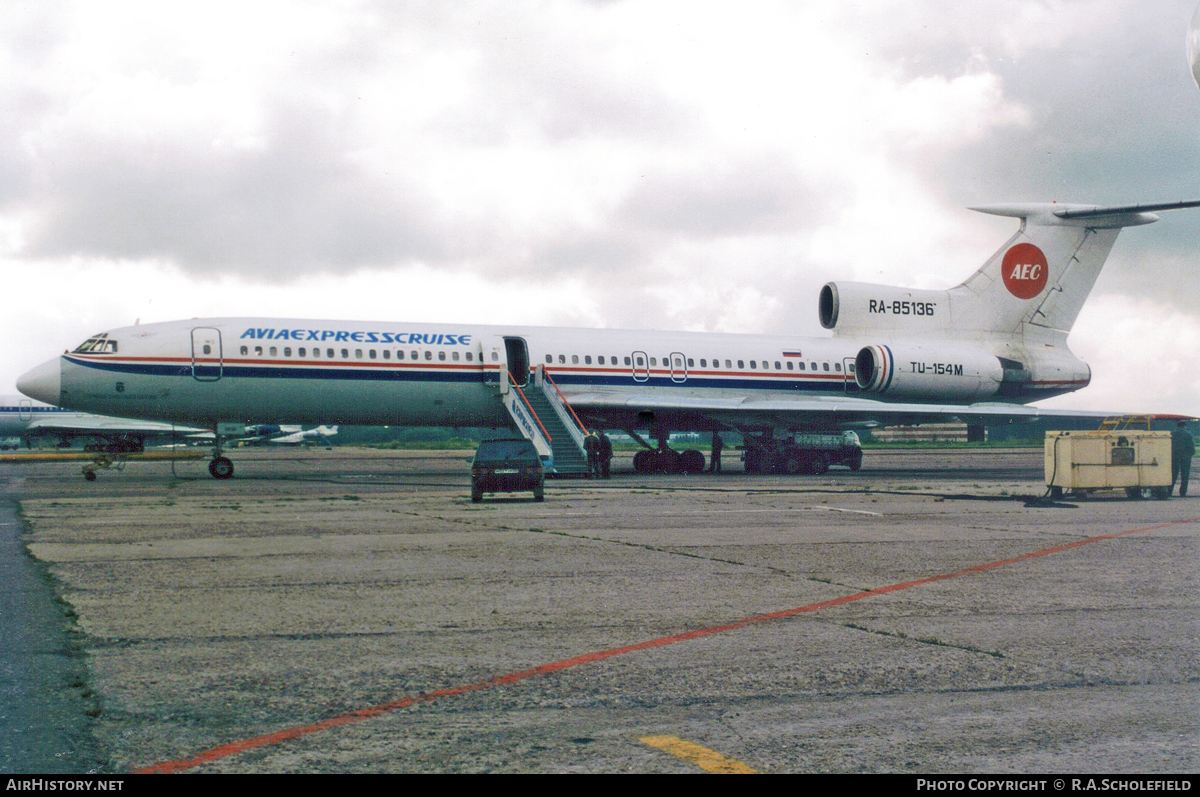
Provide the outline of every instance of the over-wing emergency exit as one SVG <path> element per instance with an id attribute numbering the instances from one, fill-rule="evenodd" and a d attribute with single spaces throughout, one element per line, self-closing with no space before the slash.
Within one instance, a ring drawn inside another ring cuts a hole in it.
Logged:
<path id="1" fill-rule="evenodd" d="M 703 457 L 681 457 L 665 445 L 670 432 L 735 430 L 745 436 L 748 469 L 773 469 L 791 461 L 795 434 L 960 419 L 973 428 L 1041 417 L 1090 417 L 1108 413 L 1039 410 L 1028 403 L 1083 388 L 1091 379 L 1090 367 L 1069 350 L 1066 338 L 1121 229 L 1159 220 L 1153 212 L 1200 206 L 1196 201 L 1110 207 L 1047 203 L 991 205 L 974 210 L 1020 219 L 1020 229 L 970 279 L 946 291 L 831 281 L 820 290 L 817 312 L 831 338 L 622 330 L 239 318 L 212 318 L 110 329 L 22 376 L 18 386 L 25 395 L 67 407 L 102 413 L 196 424 L 218 430 L 225 424 L 267 423 L 509 426 L 531 439 L 552 468 L 562 473 L 577 467 L 591 428 L 648 432 L 660 445 L 641 459 L 641 469 L 668 470 L 703 468 Z M 232 463 L 220 453 L 219 436 L 210 470 L 218 479 L 232 475 Z M 801 469 L 819 470 L 821 462 L 800 462 Z"/>

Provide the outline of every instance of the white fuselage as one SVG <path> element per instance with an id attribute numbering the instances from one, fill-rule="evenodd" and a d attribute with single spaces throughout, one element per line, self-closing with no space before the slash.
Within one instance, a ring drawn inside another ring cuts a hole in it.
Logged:
<path id="1" fill-rule="evenodd" d="M 647 331 L 235 318 L 219 318 L 145 325 L 109 330 L 103 345 L 84 346 L 26 375 L 21 391 L 86 411 L 196 424 L 263 423 L 506 426 L 511 422 L 496 396 L 496 386 L 505 370 L 523 383 L 525 373 L 540 366 L 566 396 L 590 395 L 660 397 L 682 407 L 672 428 L 686 429 L 688 400 L 855 395 L 889 401 L 888 395 L 866 395 L 855 382 L 854 359 L 866 345 L 889 351 L 888 341 Z M 964 404 L 997 396 L 996 378 L 970 365 L 951 341 L 936 350 L 917 348 L 928 361 L 893 363 L 898 372 L 912 370 L 909 381 L 928 379 L 928 395 L 915 401 Z M 1023 403 L 1085 386 L 1086 374 L 1064 377 L 1051 367 L 1041 379 L 1036 361 L 1009 342 L 1002 352 L 986 351 L 983 358 L 1020 356 L 1033 377 L 998 401 Z M 630 418 L 593 411 L 591 416 L 617 429 Z"/>
<path id="2" fill-rule="evenodd" d="M 85 414 L 76 411 L 50 405 L 21 396 L 4 395 L 0 397 L 0 437 L 23 437 L 38 419 L 44 419 L 50 416 L 78 418 Z"/>

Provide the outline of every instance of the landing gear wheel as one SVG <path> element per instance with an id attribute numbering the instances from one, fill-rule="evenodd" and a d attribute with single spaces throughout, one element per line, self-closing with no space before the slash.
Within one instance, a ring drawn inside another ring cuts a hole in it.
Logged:
<path id="1" fill-rule="evenodd" d="M 234 469 L 233 463 L 227 458 L 222 456 L 214 458 L 209 464 L 209 471 L 212 477 L 216 479 L 228 479 L 232 477 Z"/>
<path id="2" fill-rule="evenodd" d="M 647 473 L 649 469 L 647 463 L 649 452 L 647 451 L 639 451 L 634 455 L 633 466 L 636 474 L 643 474 Z"/>
<path id="3" fill-rule="evenodd" d="M 701 452 L 693 450 L 688 450 L 681 453 L 679 459 L 679 466 L 682 472 L 689 474 L 698 474 L 703 472 L 705 463 L 704 455 Z"/>
<path id="4" fill-rule="evenodd" d="M 83 472 L 83 474 L 85 479 L 89 481 L 95 481 L 97 477 L 95 472 L 91 470 L 87 470 Z"/>

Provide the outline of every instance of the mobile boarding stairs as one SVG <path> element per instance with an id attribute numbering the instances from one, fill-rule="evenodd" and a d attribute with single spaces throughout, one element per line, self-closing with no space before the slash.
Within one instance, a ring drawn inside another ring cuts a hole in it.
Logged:
<path id="1" fill-rule="evenodd" d="M 530 378 L 522 387 L 507 369 L 501 369 L 498 393 L 514 423 L 524 437 L 533 442 L 545 464 L 545 473 L 562 477 L 581 477 L 589 475 L 584 441 L 589 432 L 542 365 L 538 365 L 530 371 Z"/>

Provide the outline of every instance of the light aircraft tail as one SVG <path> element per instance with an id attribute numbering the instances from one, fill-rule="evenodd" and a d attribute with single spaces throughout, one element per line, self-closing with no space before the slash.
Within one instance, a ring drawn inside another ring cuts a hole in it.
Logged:
<path id="1" fill-rule="evenodd" d="M 829 283 L 821 291 L 819 309 L 821 323 L 837 335 L 861 335 L 865 333 L 918 337 L 951 333 L 978 338 L 1019 336 L 1051 340 L 1065 340 L 1122 228 L 1158 221 L 1154 211 L 1199 207 L 1200 199 L 1180 202 L 1107 207 L 1073 204 L 1043 203 L 1000 204 L 971 208 L 976 211 L 1021 219 L 1020 229 L 969 280 L 947 291 L 914 290 L 857 283 Z"/>

